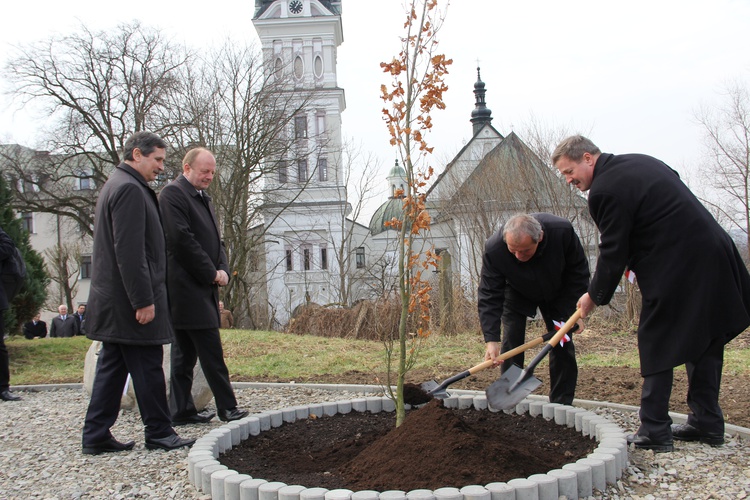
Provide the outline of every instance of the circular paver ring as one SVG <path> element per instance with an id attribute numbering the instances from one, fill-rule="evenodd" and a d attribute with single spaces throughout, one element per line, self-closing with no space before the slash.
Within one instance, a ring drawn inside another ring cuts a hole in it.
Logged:
<path id="1" fill-rule="evenodd" d="M 599 446 L 587 457 L 544 474 L 484 485 L 468 485 L 458 490 L 454 488 L 443 488 L 433 491 L 421 489 L 408 492 L 394 490 L 382 492 L 341 489 L 329 490 L 314 486 L 289 485 L 251 477 L 219 466 L 218 456 L 249 437 L 287 422 L 306 419 L 313 415 L 318 417 L 334 415 L 338 413 L 395 411 L 395 404 L 389 397 L 373 396 L 334 402 L 297 406 L 261 412 L 211 430 L 206 436 L 198 439 L 188 454 L 188 471 L 191 482 L 206 495 L 227 500 L 451 500 L 512 500 L 518 498 L 537 498 L 541 500 L 556 500 L 562 493 L 574 498 L 591 496 L 594 488 L 603 491 L 607 484 L 614 484 L 628 465 L 628 450 L 625 431 L 608 419 L 586 409 L 549 402 L 543 399 L 528 398 L 506 413 L 529 414 L 534 417 L 540 417 L 571 428 L 599 442 Z M 498 411 L 489 407 L 484 391 L 462 391 L 461 395 L 452 396 L 442 401 L 447 408 L 474 408 L 481 411 Z"/>

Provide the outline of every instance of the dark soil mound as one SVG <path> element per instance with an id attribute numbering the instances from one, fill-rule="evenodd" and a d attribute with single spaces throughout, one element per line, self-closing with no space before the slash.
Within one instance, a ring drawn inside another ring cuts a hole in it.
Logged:
<path id="1" fill-rule="evenodd" d="M 540 418 L 474 410 L 453 410 L 444 408 L 440 400 L 434 400 L 420 409 L 410 411 L 402 426 L 395 428 L 395 413 L 354 413 L 302 420 L 263 432 L 259 436 L 251 437 L 221 457 L 220 461 L 231 469 L 259 478 L 310 487 L 345 488 L 355 491 L 371 489 L 377 491 L 427 489 L 433 490 L 447 486 L 461 487 L 472 484 L 480 485 L 543 473 L 586 456 L 595 448 L 595 442 L 568 428 Z"/>

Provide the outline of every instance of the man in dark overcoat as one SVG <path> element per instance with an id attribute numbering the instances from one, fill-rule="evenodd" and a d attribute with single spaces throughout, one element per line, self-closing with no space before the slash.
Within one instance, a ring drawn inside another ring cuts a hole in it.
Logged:
<path id="1" fill-rule="evenodd" d="M 4 341 L 4 311 L 10 308 L 10 304 L 4 286 L 0 285 L 0 400 L 5 401 L 17 401 L 23 399 L 10 390 L 9 356 L 7 348 Z M 15 252 L 15 244 L 9 235 L 0 227 L 0 267 L 4 261 L 10 258 Z"/>
<path id="2" fill-rule="evenodd" d="M 145 431 L 145 448 L 170 450 L 190 445 L 196 440 L 182 439 L 177 435 L 171 425 L 162 366 L 164 344 L 172 343 L 173 333 L 169 315 L 166 282 L 166 246 L 155 194 L 147 183 L 154 180 L 163 170 L 166 145 L 160 137 L 150 132 L 137 132 L 126 141 L 123 153 L 124 160 L 115 170 L 103 187 L 96 204 L 88 319 L 87 337 L 102 342 L 82 436 L 83 454 L 95 454 L 133 449 L 134 441 L 121 443 L 112 436 L 110 429 L 117 419 L 128 374 L 130 374 Z"/>
<path id="3" fill-rule="evenodd" d="M 74 316 L 68 314 L 68 310 L 67 305 L 63 304 L 58 307 L 59 315 L 52 319 L 49 334 L 50 338 L 66 338 L 75 336 L 79 334 L 79 325 Z"/>
<path id="4" fill-rule="evenodd" d="M 486 242 L 478 292 L 478 311 L 486 348 L 485 359 L 496 359 L 500 351 L 499 344 L 502 326 L 502 353 L 524 344 L 527 318 L 535 316 L 538 307 L 549 332 L 555 328 L 554 321 L 566 321 L 576 309 L 576 301 L 587 288 L 590 274 L 588 262 L 578 236 L 568 220 L 546 213 L 518 214 L 512 217 Z M 571 405 L 573 403 L 578 373 L 574 343 L 570 341 L 555 347 L 550 354 L 550 402 Z M 523 366 L 524 358 L 523 353 L 505 361 L 500 367 L 503 372 L 513 363 Z"/>
<path id="5" fill-rule="evenodd" d="M 750 325 L 750 276 L 732 240 L 671 168 L 653 157 L 637 154 L 616 155 L 603 153 L 586 137 L 574 136 L 562 141 L 553 154 L 552 161 L 568 182 L 582 191 L 589 191 L 589 210 L 600 231 L 599 257 L 589 289 L 578 301 L 584 317 L 598 305 L 609 303 L 626 267 L 634 272 L 642 295 L 642 310 L 637 333 L 641 372 L 643 379 L 640 414 L 641 425 L 637 433 L 627 438 L 638 447 L 660 451 L 672 451 L 674 440 L 697 440 L 714 446 L 724 443 L 724 418 L 718 402 L 725 344 Z M 686 364 L 688 379 L 687 403 L 691 411 L 686 424 L 673 426 L 668 411 L 673 379 L 673 367 Z"/>
<path id="6" fill-rule="evenodd" d="M 215 415 L 207 410 L 198 414 L 191 393 L 195 363 L 200 359 L 202 369 L 215 400 L 219 418 L 225 422 L 244 418 L 249 412 L 237 408 L 237 403 L 224 359 L 220 336 L 219 287 L 229 283 L 229 271 L 226 254 L 211 200 L 206 192 L 216 172 L 216 161 L 213 154 L 205 148 L 196 148 L 189 151 L 183 160 L 183 174 L 163 188 L 159 196 L 160 207 L 166 236 L 168 259 L 168 287 L 170 296 L 171 314 L 175 329 L 175 341 L 172 347 L 171 365 L 170 408 L 174 425 L 208 422 Z"/>

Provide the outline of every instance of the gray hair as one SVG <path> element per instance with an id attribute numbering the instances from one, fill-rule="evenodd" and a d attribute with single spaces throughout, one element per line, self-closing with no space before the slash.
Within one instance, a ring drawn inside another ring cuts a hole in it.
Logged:
<path id="1" fill-rule="evenodd" d="M 507 241 L 507 235 L 511 235 L 515 238 L 519 238 L 526 234 L 531 237 L 533 243 L 538 243 L 541 239 L 543 230 L 539 221 L 531 215 L 522 213 L 514 215 L 507 221 L 503 227 L 503 241 Z"/>
<path id="2" fill-rule="evenodd" d="M 580 161 L 585 153 L 589 153 L 593 155 L 600 154 L 600 149 L 589 139 L 581 135 L 574 135 L 563 140 L 555 149 L 551 157 L 552 164 L 555 165 L 562 157 L 566 157 L 570 160 L 574 162 Z"/>

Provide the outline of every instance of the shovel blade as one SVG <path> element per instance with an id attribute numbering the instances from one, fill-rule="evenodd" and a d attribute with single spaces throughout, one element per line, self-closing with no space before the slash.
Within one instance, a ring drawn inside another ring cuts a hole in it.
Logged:
<path id="1" fill-rule="evenodd" d="M 521 368 L 516 365 L 512 365 L 505 371 L 501 377 L 487 388 L 485 392 L 489 403 L 494 409 L 502 410 L 506 410 L 514 407 L 541 385 L 541 381 L 535 377 L 525 374 Z M 524 380 L 520 379 L 525 376 Z"/>
<path id="2" fill-rule="evenodd" d="M 423 382 L 420 386 L 421 389 L 430 396 L 439 399 L 445 399 L 449 397 L 449 395 L 445 389 L 440 387 L 440 384 L 433 380 L 425 382 Z"/>

